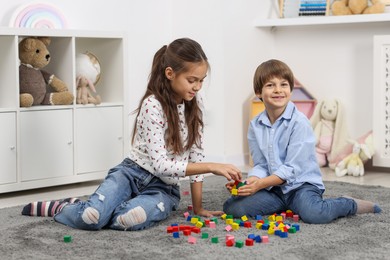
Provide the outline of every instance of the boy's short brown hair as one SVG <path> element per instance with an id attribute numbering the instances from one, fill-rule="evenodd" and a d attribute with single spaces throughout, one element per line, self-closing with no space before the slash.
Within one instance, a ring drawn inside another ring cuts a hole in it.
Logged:
<path id="1" fill-rule="evenodd" d="M 284 79 L 288 81 L 290 86 L 290 90 L 292 91 L 294 86 L 294 76 L 292 70 L 288 66 L 288 65 L 281 61 L 275 59 L 271 59 L 260 64 L 255 71 L 253 85 L 255 94 L 262 94 L 262 89 L 266 82 L 275 77 Z"/>

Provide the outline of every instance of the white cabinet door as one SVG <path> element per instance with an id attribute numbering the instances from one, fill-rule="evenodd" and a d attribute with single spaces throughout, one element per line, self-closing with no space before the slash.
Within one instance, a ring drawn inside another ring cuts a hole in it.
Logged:
<path id="1" fill-rule="evenodd" d="M 75 133 L 76 133 L 75 146 L 76 158 L 75 156 L 76 169 L 76 173 L 80 174 L 101 171 L 106 171 L 115 166 L 122 161 L 124 157 L 123 128 L 123 109 L 121 105 L 117 107 L 103 107 L 79 108 L 76 110 Z"/>
<path id="2" fill-rule="evenodd" d="M 390 54 L 390 36 L 382 35 L 374 36 L 374 60 L 373 73 L 374 77 L 373 94 L 374 99 L 373 104 L 373 133 L 374 145 L 376 152 L 373 157 L 373 165 L 380 167 L 390 167 L 390 76 L 389 72 L 390 68 L 389 60 Z"/>
<path id="3" fill-rule="evenodd" d="M 15 183 L 17 179 L 16 162 L 16 120 L 15 113 L 0 113 L 0 166 L 0 184 Z"/>
<path id="4" fill-rule="evenodd" d="M 22 111 L 20 114 L 20 142 L 21 180 L 26 181 L 60 177 L 73 175 L 73 138 L 72 109 L 62 109 L 60 110 L 34 111 Z"/>

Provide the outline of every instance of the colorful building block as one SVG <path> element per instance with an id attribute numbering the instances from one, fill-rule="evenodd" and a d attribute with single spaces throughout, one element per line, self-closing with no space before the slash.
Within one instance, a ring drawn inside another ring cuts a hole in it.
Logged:
<path id="1" fill-rule="evenodd" d="M 211 240 L 212 243 L 219 243 L 219 238 L 217 237 L 212 237 Z"/>
<path id="2" fill-rule="evenodd" d="M 65 235 L 63 239 L 65 243 L 68 243 L 72 242 L 72 237 L 69 235 Z"/>
<path id="3" fill-rule="evenodd" d="M 233 246 L 235 242 L 234 243 L 234 239 L 230 239 L 225 241 L 226 246 L 231 247 Z"/>
<path id="4" fill-rule="evenodd" d="M 195 244 L 197 240 L 195 237 L 191 236 L 189 236 L 188 239 L 188 243 L 193 244 Z"/>
<path id="5" fill-rule="evenodd" d="M 237 242 L 236 240 L 235 246 L 239 248 L 242 248 L 244 246 L 244 242 L 240 240 L 238 240 Z"/>
<path id="6" fill-rule="evenodd" d="M 244 222 L 244 227 L 247 228 L 251 228 L 252 227 L 252 223 L 248 221 Z"/>
<path id="7" fill-rule="evenodd" d="M 235 230 L 239 230 L 239 224 L 235 223 L 232 224 L 232 229 Z"/>
<path id="8" fill-rule="evenodd" d="M 254 244 L 254 240 L 253 239 L 249 239 L 249 238 L 245 240 L 245 245 L 248 246 L 253 246 Z"/>

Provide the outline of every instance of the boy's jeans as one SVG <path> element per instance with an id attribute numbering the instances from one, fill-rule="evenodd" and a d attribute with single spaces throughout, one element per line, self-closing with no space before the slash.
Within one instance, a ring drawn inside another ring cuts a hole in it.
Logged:
<path id="1" fill-rule="evenodd" d="M 322 196 L 323 191 L 315 186 L 305 182 L 302 186 L 284 195 L 279 187 L 274 187 L 269 191 L 265 189 L 259 191 L 253 195 L 249 196 L 231 196 L 224 204 L 224 212 L 235 217 L 240 217 L 244 215 L 251 217 L 256 217 L 256 215 L 271 215 L 275 213 L 279 213 L 290 209 L 302 219 L 305 223 L 318 224 L 328 223 L 337 218 L 356 214 L 357 208 L 356 202 L 353 199 L 341 197 L 339 198 L 323 199 Z"/>
<path id="2" fill-rule="evenodd" d="M 108 174 L 105 179 L 95 192 L 91 195 L 87 201 L 66 205 L 59 213 L 54 216 L 55 221 L 75 228 L 89 230 L 98 230 L 104 228 L 108 228 L 120 230 L 139 230 L 147 228 L 168 217 L 172 211 L 177 209 L 180 201 L 180 192 L 178 186 L 167 185 L 158 178 L 147 171 L 143 169 L 130 159 L 126 158 L 117 166 L 109 170 Z M 98 211 L 98 219 L 97 223 L 86 223 L 83 219 L 83 212 L 89 207 L 93 208 L 94 212 Z M 127 218 L 133 225 L 124 226 L 123 221 L 118 222 L 118 216 L 122 216 L 133 209 L 138 213 Z"/>

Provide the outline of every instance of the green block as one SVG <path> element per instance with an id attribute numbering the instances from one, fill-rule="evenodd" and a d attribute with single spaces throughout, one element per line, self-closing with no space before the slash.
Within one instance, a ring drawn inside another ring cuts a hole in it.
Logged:
<path id="1" fill-rule="evenodd" d="M 219 243 L 219 241 L 218 237 L 213 237 L 211 240 L 212 243 Z"/>
<path id="2" fill-rule="evenodd" d="M 72 237 L 69 235 L 65 235 L 64 238 L 64 242 L 68 243 L 72 241 Z"/>
<path id="3" fill-rule="evenodd" d="M 214 217 L 210 219 L 212 221 L 216 224 L 218 224 L 218 218 Z"/>
<path id="4" fill-rule="evenodd" d="M 296 233 L 296 228 L 295 227 L 291 227 L 288 229 L 288 233 Z"/>
<path id="5" fill-rule="evenodd" d="M 243 182 L 241 182 L 237 184 L 237 189 L 240 187 L 245 186 L 245 183 Z"/>
<path id="6" fill-rule="evenodd" d="M 237 241 L 236 242 L 235 246 L 239 248 L 242 248 L 244 246 L 244 242 L 239 240 Z"/>
<path id="7" fill-rule="evenodd" d="M 227 215 L 226 219 L 233 219 L 233 215 Z"/>
<path id="8" fill-rule="evenodd" d="M 205 239 L 209 237 L 208 233 L 202 233 L 202 239 Z"/>

